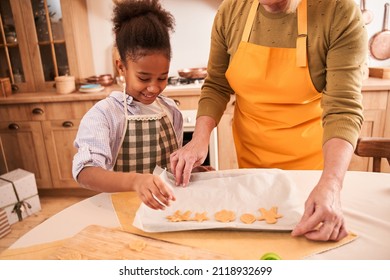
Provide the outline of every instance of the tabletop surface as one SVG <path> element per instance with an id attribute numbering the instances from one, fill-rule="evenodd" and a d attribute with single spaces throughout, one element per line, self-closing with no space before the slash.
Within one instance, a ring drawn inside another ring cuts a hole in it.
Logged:
<path id="1" fill-rule="evenodd" d="M 354 259 L 375 260 L 379 259 L 390 260 L 390 174 L 380 173 L 348 171 L 345 178 L 341 198 L 347 229 L 357 234 L 358 238 L 352 242 L 336 249 L 312 256 L 308 259 Z M 14 243 L 10 248 L 20 248 L 55 241 L 71 237 L 90 225 L 99 225 L 115 229 L 121 226 L 111 201 L 111 195 L 107 193 L 101 193 L 67 208 L 50 218 L 27 233 Z M 302 204 L 321 175 L 321 171 L 285 171 L 288 176 L 302 189 Z M 237 171 L 241 173 L 250 171 Z"/>

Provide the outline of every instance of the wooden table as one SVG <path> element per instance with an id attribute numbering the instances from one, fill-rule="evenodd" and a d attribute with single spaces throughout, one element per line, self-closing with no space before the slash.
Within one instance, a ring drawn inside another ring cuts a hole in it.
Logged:
<path id="1" fill-rule="evenodd" d="M 312 256 L 310 259 L 341 259 L 390 260 L 390 174 L 349 171 L 346 176 L 341 198 L 346 222 L 348 229 L 356 233 L 359 237 L 352 242 L 336 249 Z M 71 237 L 90 225 L 99 225 L 111 228 L 120 227 L 119 222 L 110 199 L 110 194 L 102 193 L 87 199 L 72 206 L 53 216 L 23 236 L 13 244 L 10 248 L 19 248 L 63 239 Z M 285 171 L 302 190 L 301 198 L 302 204 L 321 174 L 321 171 Z"/>

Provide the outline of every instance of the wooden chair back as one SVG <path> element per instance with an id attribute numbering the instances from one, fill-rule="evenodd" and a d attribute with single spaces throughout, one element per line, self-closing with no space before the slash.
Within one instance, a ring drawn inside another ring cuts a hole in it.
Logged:
<path id="1" fill-rule="evenodd" d="M 373 172 L 381 172 L 381 161 L 383 158 L 387 160 L 390 166 L 390 138 L 374 137 L 362 137 L 358 139 L 357 145 L 355 150 L 355 154 L 362 157 L 368 157 L 373 158 Z"/>

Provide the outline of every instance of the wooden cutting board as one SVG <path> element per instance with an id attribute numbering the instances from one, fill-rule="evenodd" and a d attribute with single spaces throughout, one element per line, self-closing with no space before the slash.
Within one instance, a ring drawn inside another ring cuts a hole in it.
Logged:
<path id="1" fill-rule="evenodd" d="M 143 259 L 154 260 L 195 259 L 233 259 L 229 256 L 211 252 L 194 247 L 167 242 L 126 232 L 116 229 L 102 227 L 102 226 L 93 225 L 86 228 L 65 242 L 49 259 L 62 259 L 73 260 L 78 259 L 101 260 L 116 260 L 121 259 L 128 260 L 132 259 L 137 260 L 145 260 Z"/>

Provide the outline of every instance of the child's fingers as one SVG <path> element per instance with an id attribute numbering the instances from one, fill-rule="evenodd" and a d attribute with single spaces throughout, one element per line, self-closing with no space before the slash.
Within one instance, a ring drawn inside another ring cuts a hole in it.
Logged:
<path id="1" fill-rule="evenodd" d="M 169 185 L 164 184 L 164 183 L 159 177 L 155 176 L 154 176 L 153 180 L 155 185 L 161 194 L 169 200 L 176 200 L 175 196 L 173 192 L 173 191 Z"/>

